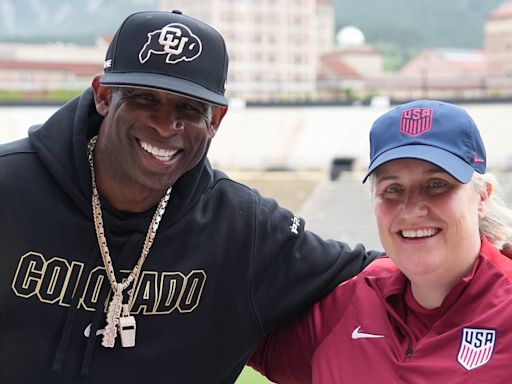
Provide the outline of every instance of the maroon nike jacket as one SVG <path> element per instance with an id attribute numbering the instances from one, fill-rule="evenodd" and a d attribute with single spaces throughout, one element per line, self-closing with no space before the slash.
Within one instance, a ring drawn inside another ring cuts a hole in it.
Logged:
<path id="1" fill-rule="evenodd" d="M 440 307 L 422 317 L 434 319 L 418 336 L 418 329 L 411 329 L 404 317 L 412 310 L 407 302 L 408 280 L 387 258 L 375 262 L 359 275 L 341 285 L 300 318 L 272 332 L 253 354 L 249 364 L 277 383 L 307 383 L 322 384 L 345 383 L 413 383 L 417 384 L 428 383 L 486 383 L 510 383 L 512 354 L 512 260 L 503 255 L 484 238 L 480 253 L 471 273 L 460 281 L 450 292 Z"/>

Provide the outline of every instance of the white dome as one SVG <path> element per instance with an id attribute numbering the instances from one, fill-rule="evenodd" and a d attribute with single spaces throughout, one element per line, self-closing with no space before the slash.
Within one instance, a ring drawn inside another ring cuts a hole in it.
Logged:
<path id="1" fill-rule="evenodd" d="M 336 36 L 336 41 L 338 46 L 344 47 L 349 46 L 361 46 L 365 44 L 365 37 L 362 31 L 358 28 L 354 26 L 346 26 L 339 31 Z"/>

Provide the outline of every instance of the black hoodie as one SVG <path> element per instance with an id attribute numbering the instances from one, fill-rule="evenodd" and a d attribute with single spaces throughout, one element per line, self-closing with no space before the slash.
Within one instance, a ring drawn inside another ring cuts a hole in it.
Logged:
<path id="1" fill-rule="evenodd" d="M 360 271 L 374 257 L 359 246 L 352 250 L 342 243 L 322 240 L 304 229 L 304 222 L 272 200 L 212 169 L 205 155 L 197 166 L 179 179 L 174 186 L 154 243 L 133 293 L 135 297 L 131 311 L 137 321 L 136 347 L 123 349 L 118 338 L 114 349 L 101 347 L 101 337 L 89 336 L 105 326 L 105 304 L 110 291 L 98 248 L 91 210 L 91 182 L 86 153 L 87 140 L 97 133 L 102 119 L 95 110 L 91 89 L 56 112 L 45 124 L 30 130 L 28 138 L 0 146 L 0 277 L 0 383 L 110 383 L 233 383 L 259 340 L 269 329 L 302 311 L 339 283 Z M 154 209 L 138 214 L 117 211 L 102 201 L 106 237 L 118 281 L 131 271 L 138 259 Z"/>

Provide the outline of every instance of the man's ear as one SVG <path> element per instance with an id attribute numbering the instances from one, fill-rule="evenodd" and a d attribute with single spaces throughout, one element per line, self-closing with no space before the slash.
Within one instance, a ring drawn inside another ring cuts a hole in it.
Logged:
<path id="1" fill-rule="evenodd" d="M 215 135 L 217 132 L 221 122 L 225 115 L 228 109 L 228 107 L 224 107 L 216 106 L 213 110 L 211 119 L 210 126 L 209 138 L 212 139 Z"/>
<path id="2" fill-rule="evenodd" d="M 107 116 L 111 102 L 112 96 L 112 89 L 113 88 L 101 85 L 100 82 L 101 75 L 96 75 L 93 79 L 91 85 L 94 92 L 94 100 L 97 112 L 102 116 Z"/>

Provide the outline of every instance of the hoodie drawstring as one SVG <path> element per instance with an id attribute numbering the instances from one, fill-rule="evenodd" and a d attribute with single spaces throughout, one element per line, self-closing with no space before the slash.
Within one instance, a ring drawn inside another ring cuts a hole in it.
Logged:
<path id="1" fill-rule="evenodd" d="M 105 313 L 104 308 L 107 298 L 112 290 L 109 284 L 106 289 L 103 289 L 100 293 L 96 310 L 92 322 L 89 337 L 86 344 L 86 347 L 82 363 L 80 374 L 82 376 L 88 376 L 90 369 L 96 341 L 96 332 L 99 328 L 100 321 L 105 318 Z M 120 255 L 113 260 L 114 265 L 127 254 L 133 254 L 135 250 L 140 248 L 141 244 L 144 239 L 144 234 L 137 233 L 132 235 L 125 245 Z"/>
<path id="2" fill-rule="evenodd" d="M 104 318 L 104 309 L 96 308 L 91 325 L 90 332 L 86 345 L 84 356 L 82 362 L 80 374 L 82 376 L 88 376 L 90 369 L 95 345 L 97 337 L 96 333 L 99 328 L 100 321 Z M 98 304 L 104 304 L 111 290 L 109 285 L 107 289 L 103 289 L 100 293 L 98 301 Z"/>
<path id="3" fill-rule="evenodd" d="M 74 322 L 78 310 L 80 295 L 76 292 L 83 292 L 86 283 L 85 279 L 80 279 L 76 290 L 71 300 L 70 307 L 67 313 L 62 334 L 58 346 L 52 365 L 52 370 L 58 372 L 61 370 L 63 361 L 66 353 Z M 88 266 L 92 264 L 94 260 L 100 257 L 99 250 L 97 247 L 93 247 L 86 264 Z"/>

